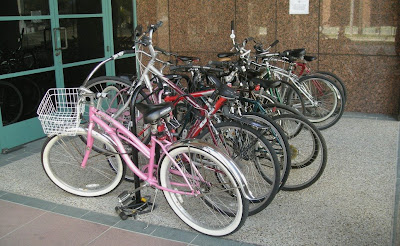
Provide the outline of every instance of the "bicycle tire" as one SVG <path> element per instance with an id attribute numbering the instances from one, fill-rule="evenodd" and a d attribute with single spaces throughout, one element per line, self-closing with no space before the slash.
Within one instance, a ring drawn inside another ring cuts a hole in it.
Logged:
<path id="1" fill-rule="evenodd" d="M 84 86 L 88 89 L 96 93 L 102 93 L 107 87 L 112 86 L 113 86 L 119 90 L 124 90 L 122 89 L 128 88 L 132 86 L 132 82 L 130 80 L 118 77 L 110 76 L 101 76 L 96 78 L 95 78 L 88 81 Z M 106 107 L 111 106 L 109 103 L 105 105 L 100 105 L 103 106 L 97 109 L 99 109 L 109 114 L 115 113 L 116 109 Z M 124 101 L 120 102 L 116 102 L 117 104 L 118 105 L 113 105 L 114 107 L 122 105 L 120 104 L 126 102 Z M 108 95 L 107 97 L 110 101 L 111 102 L 113 99 L 111 94 L 110 98 Z M 98 106 L 99 106 L 96 100 L 95 102 L 97 108 Z M 105 98 L 103 101 L 106 102 Z"/>
<path id="2" fill-rule="evenodd" d="M 283 115 L 279 115 L 273 118 L 282 128 L 288 137 L 292 155 L 291 164 L 291 169 L 290 174 L 285 184 L 282 188 L 282 190 L 289 191 L 293 191 L 305 189 L 315 183 L 321 176 L 326 166 L 328 157 L 326 142 L 319 130 L 309 121 L 306 118 L 299 115 L 289 114 L 285 114 Z M 296 134 L 291 134 L 291 125 L 294 125 Z M 301 132 L 297 133 L 299 125 L 301 125 Z"/>
<path id="3" fill-rule="evenodd" d="M 161 186 L 177 192 L 191 192 L 184 180 L 183 176 L 189 181 L 193 188 L 201 194 L 197 195 L 185 195 L 164 190 L 163 193 L 170 207 L 178 216 L 181 220 L 194 229 L 202 233 L 213 236 L 223 236 L 228 235 L 238 230 L 244 223 L 248 214 L 248 200 L 244 198 L 237 181 L 226 166 L 215 156 L 201 149 L 189 146 L 181 146 L 173 149 L 162 160 L 159 172 Z M 176 167 L 171 160 L 175 160 L 183 172 L 176 172 Z M 224 178 L 224 182 L 222 185 L 218 176 Z M 188 156 L 190 161 L 184 162 L 184 161 Z M 194 165 L 192 160 L 195 160 Z"/>
<path id="4" fill-rule="evenodd" d="M 303 115 L 298 111 L 289 106 L 283 104 L 277 103 L 273 104 L 266 104 L 262 105 L 262 106 L 266 112 L 267 115 L 271 117 L 272 117 L 283 114 L 290 114 Z"/>
<path id="5" fill-rule="evenodd" d="M 3 126 L 5 126 L 17 122 L 21 117 L 23 113 L 23 99 L 22 95 L 16 86 L 9 82 L 0 79 L 0 105 L 2 116 L 2 122 Z"/>
<path id="6" fill-rule="evenodd" d="M 110 76 L 101 76 L 88 81 L 85 86 L 86 88 L 91 90 L 94 92 L 103 92 L 107 87 L 112 85 L 115 86 L 116 90 L 120 91 L 123 89 L 130 88 L 132 85 L 132 81 L 123 78 Z M 143 122 L 139 120 L 136 124 L 137 128 L 137 135 L 146 145 L 150 140 L 150 136 L 149 129 L 147 134 L 143 134 L 144 138 L 139 135 L 145 127 Z M 131 119 L 129 106 L 124 113 L 120 117 L 118 120 L 122 123 L 129 129 L 129 123 L 128 123 Z M 110 107 L 101 109 L 102 111 L 111 111 L 110 114 L 115 113 L 118 107 L 122 106 L 126 101 L 128 96 L 126 95 L 120 98 L 120 100 L 116 106 L 110 110 Z M 147 97 L 147 95 L 144 90 L 139 91 L 140 98 L 135 98 L 139 102 L 151 103 L 151 99 Z M 140 113 L 136 110 L 135 112 Z M 99 105 L 96 106 L 99 107 Z"/>
<path id="7" fill-rule="evenodd" d="M 304 114 L 305 110 L 305 105 L 304 100 L 299 89 L 293 85 L 285 81 L 281 80 L 280 82 L 281 84 L 279 87 L 271 89 L 269 91 L 274 98 L 276 98 L 276 102 L 274 103 L 280 103 L 288 106 L 294 109 L 302 114 Z M 266 103 L 262 103 L 260 104 L 264 104 Z"/>
<path id="8" fill-rule="evenodd" d="M 312 74 L 319 74 L 329 77 L 327 78 L 331 78 L 332 81 L 336 83 L 336 84 L 343 94 L 344 101 L 346 102 L 347 100 L 347 90 L 345 85 L 343 81 L 339 76 L 334 73 L 326 71 L 317 71 Z"/>
<path id="9" fill-rule="evenodd" d="M 274 117 L 279 115 L 288 114 L 292 114 L 299 115 L 303 117 L 305 117 L 303 115 L 293 108 L 286 105 L 280 104 L 276 103 L 278 104 L 271 104 L 263 105 L 263 107 L 267 115 L 273 118 Z M 292 137 L 293 137 L 300 133 L 302 125 L 300 124 L 299 123 L 297 130 L 298 131 L 292 132 Z"/>
<path id="10" fill-rule="evenodd" d="M 278 158 L 272 146 L 269 142 L 263 135 L 253 128 L 247 125 L 243 125 L 236 122 L 228 121 L 213 125 L 219 134 L 218 145 L 220 149 L 224 150 L 226 154 L 234 160 L 246 178 L 248 183 L 248 187 L 256 199 L 250 202 L 249 209 L 249 215 L 253 215 L 265 209 L 273 200 L 279 189 L 280 183 L 280 170 Z M 201 139 L 207 142 L 214 144 L 209 131 L 206 128 L 197 138 Z"/>
<path id="11" fill-rule="evenodd" d="M 247 112 L 248 113 L 243 113 L 243 116 L 263 125 L 267 126 L 269 128 L 266 130 L 258 130 L 263 133 L 264 137 L 270 142 L 276 153 L 280 164 L 280 188 L 285 184 L 290 172 L 291 166 L 291 156 L 289 144 L 288 140 L 284 132 L 281 128 L 273 119 L 268 116 L 264 114 Z"/>
<path id="12" fill-rule="evenodd" d="M 312 105 L 312 102 L 306 101 L 306 111 L 304 115 L 305 117 L 317 126 L 320 130 L 328 128 L 332 126 L 338 122 L 342 115 L 344 111 L 344 98 L 340 89 L 336 85 L 336 84 L 326 77 L 321 75 L 308 75 L 300 77 L 299 82 L 316 101 L 317 105 Z"/>
<path id="13" fill-rule="evenodd" d="M 76 136 L 67 136 L 57 135 L 47 138 L 42 148 L 41 157 L 42 165 L 46 174 L 55 185 L 67 192 L 78 196 L 91 197 L 102 196 L 114 190 L 121 182 L 125 174 L 125 166 L 115 148 L 107 138 L 93 131 L 94 145 L 98 151 L 92 151 L 84 169 L 81 165 L 86 148 L 86 142 L 81 140 L 80 135 L 87 140 L 87 131 L 79 127 Z M 113 169 L 110 165 L 110 161 L 114 165 Z M 101 153 L 99 149 L 103 150 Z"/>

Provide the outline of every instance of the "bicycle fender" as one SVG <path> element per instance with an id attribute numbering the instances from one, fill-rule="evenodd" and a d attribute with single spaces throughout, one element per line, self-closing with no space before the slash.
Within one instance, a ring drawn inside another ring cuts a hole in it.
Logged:
<path id="1" fill-rule="evenodd" d="M 220 161 L 230 172 L 235 178 L 246 199 L 251 200 L 256 200 L 252 193 L 248 187 L 247 181 L 245 177 L 236 164 L 232 158 L 225 154 L 223 152 L 221 149 L 206 142 L 202 141 L 198 139 L 183 139 L 185 140 L 180 140 L 172 144 L 169 148 L 169 151 L 179 147 L 183 147 L 183 146 L 196 148 L 204 151 L 211 155 Z M 165 156 L 164 154 L 160 159 L 160 164 Z"/>

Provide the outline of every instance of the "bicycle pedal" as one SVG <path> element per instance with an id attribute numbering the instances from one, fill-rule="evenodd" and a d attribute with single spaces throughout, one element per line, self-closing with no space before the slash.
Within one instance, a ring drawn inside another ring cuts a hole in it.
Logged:
<path id="1" fill-rule="evenodd" d="M 118 197 L 118 201 L 120 204 L 124 204 L 130 197 L 131 195 L 132 194 L 127 191 L 123 191 Z"/>
<path id="2" fill-rule="evenodd" d="M 174 118 L 171 118 L 169 122 L 168 123 L 173 127 L 171 128 L 176 129 L 180 127 L 180 123 Z"/>

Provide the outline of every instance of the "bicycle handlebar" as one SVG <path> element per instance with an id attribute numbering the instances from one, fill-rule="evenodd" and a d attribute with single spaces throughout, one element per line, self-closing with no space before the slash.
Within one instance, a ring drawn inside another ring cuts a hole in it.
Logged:
<path id="1" fill-rule="evenodd" d="M 154 46 L 154 49 L 158 51 L 167 56 L 173 56 L 177 57 L 179 55 L 176 53 L 169 52 L 157 46 Z"/>
<path id="2" fill-rule="evenodd" d="M 220 67 L 228 67 L 230 66 L 230 62 L 222 61 L 223 62 L 219 61 L 209 61 L 209 63 L 207 64 Z"/>
<path id="3" fill-rule="evenodd" d="M 102 92 L 96 93 L 88 89 L 83 86 L 82 86 L 79 88 L 80 92 L 80 96 L 82 97 L 97 98 L 95 99 L 102 98 L 106 98 L 108 93 L 104 93 Z"/>
<path id="4" fill-rule="evenodd" d="M 269 48 L 271 48 L 278 44 L 279 42 L 279 40 L 275 40 L 272 44 L 270 44 Z"/>
<path id="5" fill-rule="evenodd" d="M 222 69 L 211 67 L 206 66 L 202 66 L 184 65 L 181 65 L 177 66 L 170 66 L 170 71 L 181 70 L 186 71 L 199 69 L 198 70 L 213 72 L 224 72 L 224 70 Z"/>
<path id="6" fill-rule="evenodd" d="M 164 24 L 163 23 L 162 21 L 158 21 L 156 24 L 152 25 L 149 26 L 149 29 L 153 29 L 153 31 L 155 31 Z"/>

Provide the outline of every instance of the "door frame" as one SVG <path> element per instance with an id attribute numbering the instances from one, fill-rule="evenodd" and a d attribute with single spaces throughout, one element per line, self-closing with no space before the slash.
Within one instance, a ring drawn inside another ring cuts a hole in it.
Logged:
<path id="1" fill-rule="evenodd" d="M 33 16 L 0 16 L 0 21 L 41 20 L 50 20 L 51 30 L 58 28 L 60 19 L 71 18 L 86 18 L 101 17 L 103 21 L 104 55 L 104 57 L 65 64 L 62 63 L 62 54 L 57 57 L 55 47 L 61 47 L 61 40 L 60 36 L 51 31 L 54 65 L 49 67 L 35 69 L 12 73 L 0 75 L 0 80 L 22 76 L 54 71 L 57 87 L 64 87 L 64 75 L 63 70 L 66 68 L 98 63 L 112 55 L 114 49 L 112 23 L 112 9 L 110 0 L 101 0 L 102 8 L 102 13 L 98 14 L 81 14 L 59 15 L 58 10 L 58 0 L 49 0 L 49 15 Z M 1 116 L 1 108 L 0 110 L 0 147 L 1 153 L 7 153 L 28 142 L 45 137 L 38 118 L 36 117 L 18 122 L 3 127 Z M 111 76 L 115 76 L 115 62 L 110 62 L 105 65 L 106 75 Z M 136 5 L 136 0 L 131 0 L 133 5 L 133 15 L 134 27 L 137 22 Z"/>

